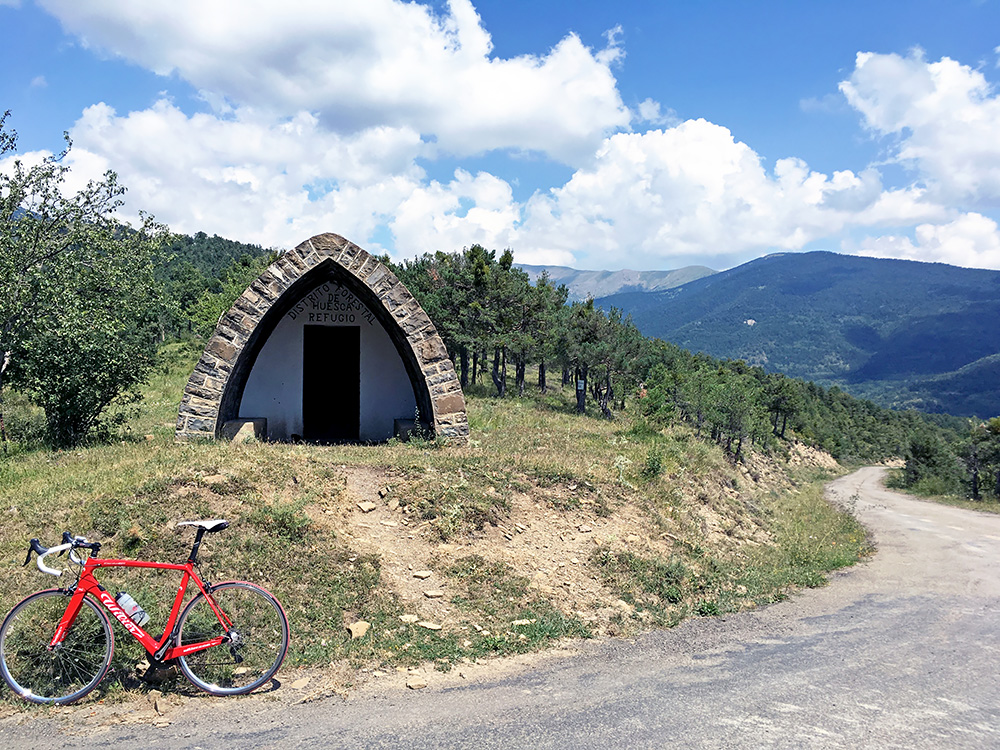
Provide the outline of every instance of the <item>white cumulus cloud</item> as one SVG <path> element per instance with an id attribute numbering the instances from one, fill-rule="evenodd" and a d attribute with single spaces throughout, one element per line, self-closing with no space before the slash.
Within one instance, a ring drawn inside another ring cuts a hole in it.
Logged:
<path id="1" fill-rule="evenodd" d="M 972 212 L 960 216 L 953 221 L 943 224 L 920 224 L 914 229 L 914 238 L 904 235 L 886 235 L 867 238 L 857 245 L 847 244 L 844 249 L 850 252 L 876 257 L 901 258 L 929 262 L 939 262 L 966 267 L 1000 269 L 1000 233 L 997 222 L 980 214 Z"/>
<path id="2" fill-rule="evenodd" d="M 135 62 L 161 74 L 176 74 L 205 92 L 205 99 L 224 110 L 227 103 L 285 116 L 308 110 L 333 132 L 350 135 L 373 127 L 410 128 L 432 139 L 444 152 L 466 155 L 497 149 L 539 151 L 571 164 L 588 157 L 605 134 L 628 125 L 631 115 L 621 101 L 611 66 L 620 58 L 616 34 L 610 34 L 607 48 L 595 52 L 571 33 L 544 54 L 502 59 L 492 55 L 492 42 L 470 0 L 449 0 L 447 12 L 438 15 L 428 6 L 394 0 L 287 0 L 280 4 L 265 0 L 145 0 L 133 3 L 128 0 L 39 0 L 68 30 L 87 45 Z"/>
<path id="3" fill-rule="evenodd" d="M 861 113 L 867 126 L 877 134 L 896 137 L 893 158 L 915 169 L 937 199 L 944 202 L 958 202 L 973 206 L 1000 207 L 1000 100 L 982 73 L 947 57 L 937 62 L 927 62 L 919 49 L 908 55 L 859 53 L 852 76 L 839 86 L 851 105 Z"/>
<path id="4" fill-rule="evenodd" d="M 929 63 L 918 50 L 907 56 L 861 53 L 840 90 L 870 131 L 887 142 L 891 160 L 903 166 L 904 179 L 887 186 L 881 165 L 821 172 L 793 155 L 768 162 L 724 126 L 699 119 L 680 122 L 673 110 L 648 97 L 629 110 L 622 102 L 615 74 L 626 63 L 620 28 L 607 32 L 603 49 L 592 49 L 571 32 L 536 54 L 501 59 L 471 0 L 450 0 L 442 7 L 398 0 L 288 0 L 280 5 L 264 0 L 88 0 L 37 0 L 83 45 L 191 83 L 209 111 L 187 112 L 166 95 L 149 109 L 121 113 L 105 102 L 87 108 L 72 129 L 74 180 L 114 168 L 129 188 L 129 207 L 147 209 L 178 232 L 208 232 L 285 249 L 320 231 L 336 231 L 374 251 L 389 250 L 398 257 L 471 245 L 514 249 L 518 260 L 602 268 L 661 268 L 696 262 L 726 268 L 765 252 L 839 245 L 845 250 L 1000 268 L 992 208 L 1000 205 L 1000 102 L 982 73 L 948 58 Z M 494 154 L 479 163 L 469 157 L 495 151 L 530 152 L 533 160 L 561 163 L 574 170 L 567 180 L 516 199 L 512 183 L 481 168 L 511 154 Z M 800 104 L 817 112 L 836 107 L 826 98 Z M 853 246 L 843 239 L 871 235 Z"/>
<path id="5" fill-rule="evenodd" d="M 764 248 L 800 249 L 810 242 L 855 226 L 895 225 L 915 218 L 925 220 L 942 215 L 939 208 L 922 203 L 921 191 L 884 189 L 874 169 L 857 174 L 847 170 L 828 175 L 811 170 L 801 159 L 780 159 L 771 174 L 763 167 L 759 156 L 746 144 L 735 140 L 727 128 L 702 120 L 692 120 L 670 129 L 615 135 L 606 140 L 591 168 L 578 170 L 566 184 L 528 202 L 524 224 L 519 233 L 521 244 L 549 252 L 572 252 L 599 267 L 608 256 L 644 267 L 669 267 L 675 258 L 694 263 L 699 256 L 730 263 L 750 257 Z"/>
<path id="6" fill-rule="evenodd" d="M 165 99 L 150 109 L 121 116 L 104 103 L 89 107 L 70 131 L 75 143 L 69 158 L 76 172 L 92 175 L 112 166 L 129 189 L 129 205 L 144 208 L 179 232 L 206 231 L 276 247 L 289 247 L 318 232 L 334 229 L 361 241 L 369 236 L 423 180 L 425 174 L 413 161 L 424 147 L 417 132 L 403 128 L 374 128 L 343 138 L 324 131 L 314 116 L 303 113 L 279 123 L 243 108 L 230 120 L 205 114 L 187 115 Z"/>
<path id="7" fill-rule="evenodd" d="M 378 245 L 379 228 L 388 228 L 405 254 L 455 249 L 477 242 L 492 248 L 512 246 L 520 211 L 508 183 L 483 171 L 475 175 L 460 169 L 449 182 L 430 181 L 415 160 L 427 148 L 415 131 L 402 128 L 375 127 L 347 137 L 328 133 L 314 116 L 305 114 L 277 123 L 248 109 L 236 110 L 230 120 L 207 114 L 187 115 L 165 98 L 151 109 L 120 116 L 105 103 L 89 107 L 70 132 L 75 143 L 69 156 L 75 188 L 113 166 L 129 190 L 129 206 L 142 207 L 179 232 L 203 231 L 286 249 L 319 232 L 337 231 L 373 251 L 392 250 Z M 30 155 L 36 161 L 47 154 Z"/>
<path id="8" fill-rule="evenodd" d="M 399 245 L 405 246 L 414 254 L 444 249 L 453 250 L 479 243 L 488 248 L 507 248 L 514 243 L 514 225 L 519 221 L 519 206 L 514 202 L 510 185 L 492 175 L 482 172 L 474 176 L 465 170 L 457 170 L 453 180 L 446 184 L 434 181 L 415 190 L 400 203 L 389 224 Z M 519 256 L 519 260 L 527 262 L 527 258 Z"/>

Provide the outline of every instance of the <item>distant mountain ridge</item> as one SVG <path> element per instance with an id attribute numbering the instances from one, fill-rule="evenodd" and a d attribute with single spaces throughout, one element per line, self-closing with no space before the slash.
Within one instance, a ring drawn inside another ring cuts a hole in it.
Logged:
<path id="1" fill-rule="evenodd" d="M 630 315 L 643 333 L 718 357 L 739 359 L 799 378 L 836 386 L 890 406 L 964 415 L 993 416 L 1000 414 L 1000 272 L 933 263 L 867 258 L 822 252 L 775 254 L 659 292 L 621 292 L 596 300 L 602 308 L 618 307 Z"/>
<path id="2" fill-rule="evenodd" d="M 550 279 L 556 285 L 565 284 L 569 291 L 570 301 L 583 300 L 592 297 L 597 298 L 625 292 L 651 292 L 667 290 L 717 272 L 704 266 L 689 266 L 674 270 L 662 271 L 637 271 L 631 270 L 607 271 L 597 271 L 579 270 L 562 266 L 551 266 L 514 264 L 528 273 L 533 283 L 546 270 Z"/>

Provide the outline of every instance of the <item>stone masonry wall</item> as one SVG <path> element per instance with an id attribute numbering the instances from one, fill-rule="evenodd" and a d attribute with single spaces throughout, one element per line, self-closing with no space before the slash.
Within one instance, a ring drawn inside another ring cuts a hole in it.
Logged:
<path id="1" fill-rule="evenodd" d="M 429 318 L 402 283 L 380 262 L 360 247 L 335 234 L 321 234 L 284 253 L 254 281 L 219 322 L 187 384 L 178 413 L 176 436 L 179 440 L 216 437 L 220 427 L 220 410 L 227 386 L 245 347 L 266 313 L 295 282 L 325 261 L 333 261 L 369 289 L 388 314 L 382 320 L 392 320 L 404 336 L 425 382 L 432 408 L 432 425 L 436 435 L 450 441 L 465 443 L 469 434 L 464 397 L 455 371 L 444 344 Z M 221 417 L 235 418 L 234 414 Z"/>

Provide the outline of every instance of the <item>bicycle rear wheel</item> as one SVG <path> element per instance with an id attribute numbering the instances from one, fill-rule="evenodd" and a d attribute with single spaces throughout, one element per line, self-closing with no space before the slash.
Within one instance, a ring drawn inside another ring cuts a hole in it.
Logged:
<path id="1" fill-rule="evenodd" d="M 63 591 L 54 589 L 39 592 L 28 597 L 13 608 L 0 627 L 0 672 L 8 686 L 23 699 L 38 704 L 66 704 L 80 699 L 97 686 L 110 668 L 113 649 L 113 634 L 108 618 L 93 601 L 85 597 L 74 622 L 60 645 L 50 651 L 48 647 L 70 600 Z"/>
<path id="2" fill-rule="evenodd" d="M 228 640 L 218 646 L 178 657 L 178 665 L 186 677 L 198 688 L 215 695 L 237 695 L 251 692 L 269 681 L 277 671 L 286 655 L 289 641 L 289 629 L 286 616 L 277 600 L 268 592 L 253 584 L 242 582 L 226 582 L 210 587 L 209 594 L 231 623 L 231 628 L 222 624 L 204 595 L 200 594 L 186 606 L 179 619 L 176 645 L 181 647 L 228 635 Z"/>

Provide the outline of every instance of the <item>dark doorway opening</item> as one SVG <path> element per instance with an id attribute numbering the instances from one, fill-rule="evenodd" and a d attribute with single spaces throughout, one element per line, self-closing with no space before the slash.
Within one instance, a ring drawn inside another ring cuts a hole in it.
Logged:
<path id="1" fill-rule="evenodd" d="M 347 442 L 359 440 L 360 424 L 360 327 L 322 326 L 308 325 L 303 327 L 303 397 L 302 406 L 304 439 L 317 442 Z"/>

